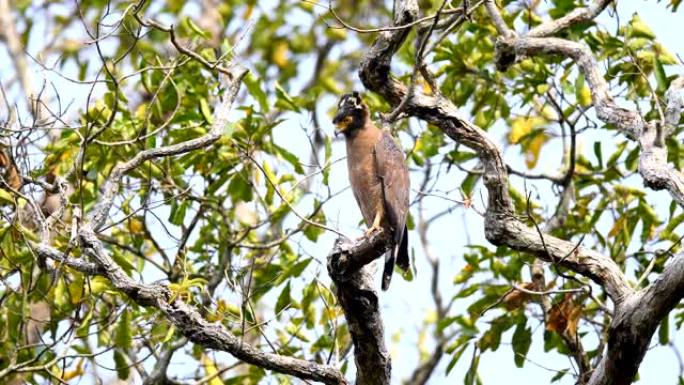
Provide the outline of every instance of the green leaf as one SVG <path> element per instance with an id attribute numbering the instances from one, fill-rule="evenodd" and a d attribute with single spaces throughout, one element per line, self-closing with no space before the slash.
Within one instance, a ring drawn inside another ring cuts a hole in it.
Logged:
<path id="1" fill-rule="evenodd" d="M 207 123 L 212 124 L 213 122 L 213 116 L 211 112 L 211 110 L 206 99 L 202 97 L 201 99 L 200 97 L 200 110 L 204 118 Z"/>
<path id="2" fill-rule="evenodd" d="M 299 174 L 304 174 L 304 170 L 298 157 L 286 149 L 277 145 L 274 145 L 279 155 L 281 156 L 289 163 L 293 166 L 295 171 Z"/>
<path id="3" fill-rule="evenodd" d="M 281 292 L 277 300 L 275 308 L 275 312 L 278 319 L 280 319 L 280 315 L 281 311 L 291 304 L 292 300 L 291 295 L 291 291 L 290 282 L 288 282 Z"/>
<path id="4" fill-rule="evenodd" d="M 634 13 L 629 23 L 630 27 L 629 34 L 630 37 L 643 37 L 649 39 L 655 39 L 655 35 L 651 29 L 641 18 L 638 13 Z"/>
<path id="5" fill-rule="evenodd" d="M 242 201 L 246 202 L 250 202 L 253 196 L 251 187 L 244 179 L 241 174 L 237 174 L 232 178 L 228 188 L 228 192 L 231 196 L 234 202 Z"/>
<path id="6" fill-rule="evenodd" d="M 193 22 L 191 18 L 187 17 L 184 20 L 184 21 L 191 31 L 195 32 L 196 35 L 205 39 L 209 38 L 209 34 Z"/>
<path id="7" fill-rule="evenodd" d="M 128 310 L 124 310 L 122 313 L 118 322 L 114 339 L 114 342 L 117 347 L 125 350 L 129 350 L 132 346 L 132 339 L 131 326 L 130 313 Z"/>
<path id="8" fill-rule="evenodd" d="M 470 196 L 472 193 L 476 184 L 480 178 L 480 174 L 474 174 L 469 173 L 463 181 L 461 185 L 461 189 L 466 196 Z"/>
<path id="9" fill-rule="evenodd" d="M 287 274 L 290 277 L 297 277 L 301 275 L 304 270 L 312 260 L 312 258 L 308 258 L 297 263 L 288 269 Z"/>
<path id="10" fill-rule="evenodd" d="M 121 267 L 125 272 L 130 274 L 136 267 L 131 263 L 131 259 L 125 254 L 116 249 L 112 251 L 111 256 L 115 263 Z"/>
<path id="11" fill-rule="evenodd" d="M 130 366 L 125 356 L 121 352 L 120 350 L 116 349 L 114 352 L 114 360 L 115 366 L 117 373 L 118 378 L 121 380 L 127 380 L 130 375 Z"/>
<path id="12" fill-rule="evenodd" d="M 479 364 L 480 355 L 476 353 L 475 353 L 471 362 L 471 364 L 467 373 L 466 374 L 464 381 L 464 385 L 472 385 L 474 384 L 476 379 L 477 379 L 477 371 Z"/>
<path id="13" fill-rule="evenodd" d="M 599 166 L 600 169 L 603 169 L 603 160 L 601 146 L 601 142 L 599 141 L 595 141 L 593 147 L 594 153 L 597 159 Z"/>
<path id="14" fill-rule="evenodd" d="M 448 365 L 446 369 L 446 374 L 448 375 L 455 365 L 459 360 L 463 354 L 465 350 L 470 345 L 466 344 L 462 346 L 454 353 L 454 354 Z"/>
<path id="15" fill-rule="evenodd" d="M 326 136 L 324 139 L 324 152 L 325 156 L 324 167 L 322 172 L 323 176 L 323 184 L 327 186 L 329 182 L 329 177 L 332 166 L 330 163 L 332 154 L 332 142 L 330 137 Z"/>
<path id="16" fill-rule="evenodd" d="M 526 319 L 522 320 L 524 321 L 518 323 L 512 338 L 512 346 L 514 353 L 514 361 L 517 367 L 519 368 L 523 367 L 527 353 L 531 344 L 531 329 L 526 327 Z"/>
<path id="17" fill-rule="evenodd" d="M 169 218 L 169 222 L 177 226 L 181 226 L 184 221 L 187 209 L 187 203 L 185 202 L 178 204 L 175 200 L 172 204 L 171 210 Z"/>
<path id="18" fill-rule="evenodd" d="M 265 113 L 269 111 L 269 106 L 266 94 L 262 88 L 262 82 L 260 78 L 255 77 L 251 72 L 246 75 L 244 79 L 244 83 L 252 97 L 256 99 L 259 105 L 261 112 Z"/>
<path id="19" fill-rule="evenodd" d="M 568 371 L 566 370 L 568 369 L 563 369 L 565 370 L 561 370 L 552 377 L 551 382 L 556 382 L 562 379 Z"/>
<path id="20" fill-rule="evenodd" d="M 277 104 L 282 107 L 296 112 L 300 112 L 300 108 L 295 101 L 282 87 L 278 82 L 275 85 L 276 92 L 276 96 L 278 100 Z"/>
<path id="21" fill-rule="evenodd" d="M 670 339 L 669 338 L 669 318 L 670 317 L 666 316 L 661 321 L 658 332 L 659 343 L 662 345 L 666 345 L 669 344 Z"/>
<path id="22" fill-rule="evenodd" d="M 10 203 L 10 204 L 14 202 L 12 194 L 11 194 L 7 191 L 1 188 L 0 189 L 0 203 L 4 202 L 5 203 Z"/>
<path id="23" fill-rule="evenodd" d="M 658 57 L 654 56 L 653 58 L 654 72 L 658 87 L 657 88 L 659 92 L 663 93 L 667 90 L 669 86 L 669 82 L 662 63 Z"/>

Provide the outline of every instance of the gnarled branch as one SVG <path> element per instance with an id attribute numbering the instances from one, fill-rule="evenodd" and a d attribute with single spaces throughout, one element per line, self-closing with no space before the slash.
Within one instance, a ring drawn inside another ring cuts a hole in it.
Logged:
<path id="1" fill-rule="evenodd" d="M 356 385 L 389 385 L 391 377 L 391 360 L 384 343 L 384 329 L 379 308 L 378 295 L 374 288 L 370 263 L 385 252 L 389 245 L 389 240 L 381 229 L 373 233 L 368 237 L 363 237 L 354 242 L 342 241 L 338 240 L 328 258 L 328 271 L 335 284 L 335 293 L 342 308 L 352 336 L 357 373 Z"/>
<path id="2" fill-rule="evenodd" d="M 612 300 L 617 304 L 632 292 L 624 276 L 615 262 L 599 253 L 579 248 L 571 242 L 562 240 L 547 234 L 541 234 L 520 222 L 513 214 L 512 202 L 508 192 L 508 175 L 501 151 L 483 130 L 468 121 L 448 99 L 438 94 L 430 95 L 416 93 L 408 101 L 404 109 L 406 113 L 438 126 L 448 136 L 457 142 L 465 145 L 477 152 L 484 166 L 483 180 L 488 192 L 488 205 L 485 217 L 485 233 L 488 240 L 494 244 L 508 246 L 517 250 L 529 252 L 546 260 L 558 263 L 562 266 L 588 277 L 605 287 Z M 380 94 L 394 106 L 401 102 L 407 92 L 406 86 L 391 76 L 390 65 L 392 57 L 401 46 L 407 34 L 403 30 L 391 32 L 387 31 L 380 33 L 362 61 L 359 75 L 365 87 Z M 396 23 L 406 24 L 418 16 L 418 8 L 416 0 L 400 1 Z"/>

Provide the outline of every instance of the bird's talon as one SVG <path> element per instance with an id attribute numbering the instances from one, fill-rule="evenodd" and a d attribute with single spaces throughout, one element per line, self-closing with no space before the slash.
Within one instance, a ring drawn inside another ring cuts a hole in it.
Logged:
<path id="1" fill-rule="evenodd" d="M 367 229 L 364 234 L 365 237 L 369 237 L 374 233 L 380 230 L 380 227 L 373 226 L 373 227 Z"/>

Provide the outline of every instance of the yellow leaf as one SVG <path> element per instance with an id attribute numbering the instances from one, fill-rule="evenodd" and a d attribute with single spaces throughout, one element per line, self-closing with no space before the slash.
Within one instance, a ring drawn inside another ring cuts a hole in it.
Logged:
<path id="1" fill-rule="evenodd" d="M 254 9 L 254 4 L 252 3 L 253 4 L 248 4 L 242 17 L 244 21 L 250 19 Z"/>
<path id="2" fill-rule="evenodd" d="M 634 13 L 631 22 L 630 20 L 631 31 L 630 36 L 635 37 L 644 37 L 654 39 L 655 35 L 648 25 L 647 26 L 637 13 Z"/>
<path id="3" fill-rule="evenodd" d="M 336 28 L 328 27 L 325 31 L 326 36 L 334 40 L 338 41 L 342 41 L 346 40 L 347 36 L 347 30 L 344 28 Z"/>
<path id="4" fill-rule="evenodd" d="M 58 307 L 62 307 L 67 304 L 67 300 L 66 295 L 67 288 L 65 284 L 63 279 L 59 279 L 56 285 L 53 286 L 52 296 L 52 300 Z"/>
<path id="5" fill-rule="evenodd" d="M 621 216 L 614 224 L 608 234 L 609 237 L 613 237 L 617 235 L 619 232 L 623 230 L 625 222 L 625 216 Z"/>
<path id="6" fill-rule="evenodd" d="M 202 354 L 201 362 L 204 367 L 207 376 L 213 376 L 208 382 L 209 385 L 223 385 L 223 382 L 218 374 L 219 372 L 214 361 L 206 355 Z"/>
<path id="7" fill-rule="evenodd" d="M 72 370 L 68 370 L 64 372 L 64 373 L 61 377 L 63 381 L 68 381 L 72 379 L 80 376 L 84 374 L 83 363 L 83 359 L 80 359 L 77 364 L 76 368 Z"/>
<path id="8" fill-rule="evenodd" d="M 433 90 L 429 83 L 423 79 L 420 79 L 419 82 L 421 84 L 423 92 L 426 95 L 431 95 L 433 94 Z"/>
<path id="9" fill-rule="evenodd" d="M 542 147 L 546 142 L 548 138 L 545 134 L 539 133 L 531 140 L 529 142 L 526 147 L 525 160 L 526 164 L 529 169 L 533 168 L 536 164 L 538 160 L 540 151 Z"/>
<path id="10" fill-rule="evenodd" d="M 529 134 L 536 128 L 546 123 L 545 119 L 541 117 L 535 116 L 530 117 L 524 116 L 520 116 L 512 120 L 511 125 L 511 129 L 508 136 L 508 141 L 512 144 L 520 143 L 519 142 L 522 138 Z"/>
<path id="11" fill-rule="evenodd" d="M 146 117 L 147 111 L 147 104 L 145 103 L 141 103 L 137 108 L 135 112 L 135 117 L 142 120 L 143 119 Z"/>
<path id="12" fill-rule="evenodd" d="M 656 53 L 660 62 L 664 65 L 671 65 L 678 64 L 677 59 L 665 48 L 659 43 L 655 43 L 653 46 L 653 49 Z"/>
<path id="13" fill-rule="evenodd" d="M 537 93 L 540 94 L 544 94 L 548 91 L 550 87 L 549 84 L 544 83 L 536 86 Z"/>
<path id="14" fill-rule="evenodd" d="M 278 67 L 282 68 L 288 65 L 289 61 L 287 56 L 288 52 L 288 46 L 286 41 L 280 41 L 276 43 L 272 53 L 271 59 Z"/>
<path id="15" fill-rule="evenodd" d="M 109 281 L 106 278 L 99 276 L 91 278 L 87 286 L 90 290 L 91 295 L 97 295 L 109 289 L 110 287 Z"/>
<path id="16" fill-rule="evenodd" d="M 135 234 L 140 233 L 142 232 L 144 228 L 144 224 L 143 223 L 140 219 L 136 217 L 132 217 L 128 222 L 128 228 L 131 233 Z"/>
<path id="17" fill-rule="evenodd" d="M 589 88 L 588 85 L 584 84 L 581 90 L 580 89 L 577 95 L 579 104 L 584 107 L 591 105 L 592 101 L 591 93 Z"/>
<path id="18" fill-rule="evenodd" d="M 521 61 L 519 64 L 522 70 L 526 71 L 527 72 L 531 72 L 535 70 L 536 68 L 536 66 L 532 60 L 528 58 Z"/>

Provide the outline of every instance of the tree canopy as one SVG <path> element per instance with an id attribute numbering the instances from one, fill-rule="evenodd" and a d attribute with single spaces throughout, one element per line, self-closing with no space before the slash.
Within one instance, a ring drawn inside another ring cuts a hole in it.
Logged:
<path id="1" fill-rule="evenodd" d="M 277 383 L 374 384 L 488 383 L 480 363 L 503 349 L 522 376 L 536 366 L 549 367 L 533 383 L 628 384 L 638 379 L 640 364 L 652 346 L 664 346 L 681 365 L 664 370 L 684 384 L 684 365 L 680 357 L 684 289 L 682 140 L 684 98 L 683 53 L 665 45 L 639 13 L 624 16 L 617 1 L 597 0 L 362 1 L 112 0 L 52 1 L 0 0 L 0 279 L 0 383 L 272 384 Z M 339 94 L 360 90 L 377 124 L 391 131 L 406 153 L 412 183 L 408 246 L 416 269 L 401 276 L 397 269 L 390 291 L 382 292 L 373 262 L 388 247 L 386 233 L 363 234 L 364 225 L 348 188 L 343 139 L 334 137 L 330 120 Z M 677 13 L 681 0 L 648 1 L 661 14 Z"/>

